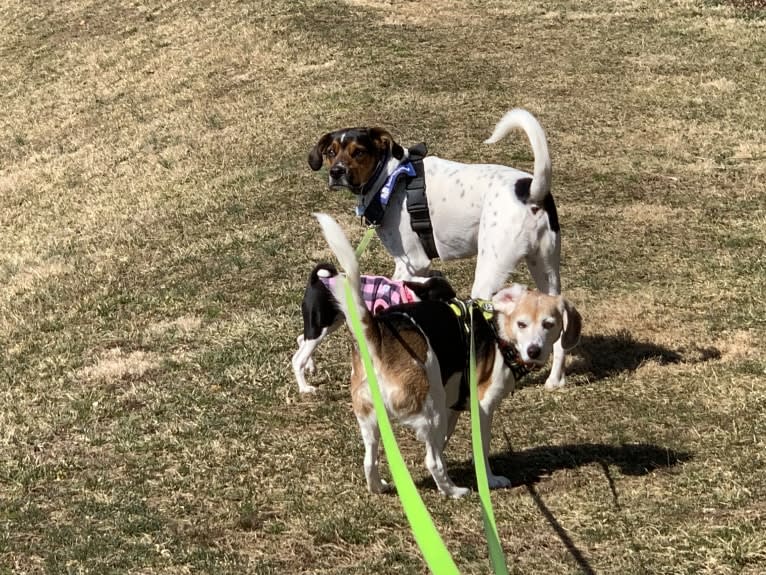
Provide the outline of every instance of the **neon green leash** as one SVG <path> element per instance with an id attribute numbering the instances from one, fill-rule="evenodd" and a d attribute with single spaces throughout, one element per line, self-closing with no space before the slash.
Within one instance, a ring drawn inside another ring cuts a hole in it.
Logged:
<path id="1" fill-rule="evenodd" d="M 475 344 L 473 330 L 473 302 L 468 307 L 470 333 L 469 377 L 470 395 L 471 431 L 474 464 L 485 532 L 488 541 L 489 557 L 496 575 L 508 575 L 508 570 L 498 533 L 490 496 L 485 459 L 479 410 L 480 410 L 476 377 Z M 491 430 L 485 430 L 488 434 Z"/>
<path id="2" fill-rule="evenodd" d="M 420 496 L 401 455 L 385 408 L 363 332 L 360 319 L 353 301 L 350 285 L 344 278 L 344 285 L 350 321 L 365 370 L 390 471 L 406 516 L 416 541 L 431 572 L 440 575 L 459 575 L 458 568 L 435 527 L 433 521 Z M 473 301 L 468 307 L 470 338 L 469 373 L 471 425 L 473 456 L 484 527 L 488 542 L 489 556 L 495 575 L 508 575 L 508 570 L 498 533 L 490 496 L 482 439 L 476 374 L 475 345 L 473 333 Z M 369 226 L 355 251 L 357 258 L 365 251 L 376 229 Z"/>
<path id="3" fill-rule="evenodd" d="M 359 258 L 366 249 L 373 236 L 375 232 L 375 228 L 370 225 L 367 229 L 355 251 L 356 257 Z"/>
<path id="4" fill-rule="evenodd" d="M 428 511 L 425 506 L 409 473 L 397 445 L 379 388 L 369 352 L 364 337 L 360 319 L 353 301 L 350 285 L 344 278 L 344 285 L 350 322 L 359 347 L 359 351 L 365 370 L 378 421 L 383 444 L 388 461 L 389 468 L 401 502 L 417 543 L 431 572 L 438 575 L 459 575 L 459 571 L 436 528 Z"/>

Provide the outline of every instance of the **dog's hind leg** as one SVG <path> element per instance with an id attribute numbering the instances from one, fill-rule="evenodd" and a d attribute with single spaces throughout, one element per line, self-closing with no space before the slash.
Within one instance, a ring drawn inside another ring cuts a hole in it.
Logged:
<path id="1" fill-rule="evenodd" d="M 545 254 L 527 255 L 526 262 L 531 275 L 538 290 L 543 293 L 556 296 L 560 294 L 561 289 L 560 284 L 559 261 L 558 250 L 549 254 Z"/>
<path id="2" fill-rule="evenodd" d="M 544 387 L 547 390 L 552 390 L 564 386 L 566 383 L 565 366 L 565 359 L 566 353 L 562 346 L 561 339 L 560 339 L 555 342 L 553 349 L 552 363 L 551 372 L 546 380 Z"/>
<path id="3" fill-rule="evenodd" d="M 295 377 L 299 386 L 300 393 L 312 393 L 316 391 L 316 387 L 308 384 L 305 377 L 305 371 L 314 372 L 314 363 L 312 357 L 313 353 L 322 341 L 341 326 L 343 321 L 337 321 L 330 326 L 322 328 L 313 338 L 302 335 L 298 336 L 297 340 L 299 348 L 293 356 L 291 362 Z M 310 331 L 308 335 L 314 335 L 314 331 Z"/>
<path id="4" fill-rule="evenodd" d="M 461 412 L 454 410 L 450 409 L 448 412 L 448 416 L 447 427 L 443 446 L 441 450 L 446 450 L 446 447 L 454 431 Z"/>
<path id="5" fill-rule="evenodd" d="M 502 288 L 506 280 L 524 255 L 512 246 L 504 248 L 507 252 L 499 256 L 495 248 L 491 247 L 482 248 L 477 258 L 475 276 L 471 291 L 471 298 L 489 299 Z"/>
<path id="6" fill-rule="evenodd" d="M 494 212 L 491 216 L 483 214 L 479 225 L 478 242 L 478 250 L 473 284 L 471 291 L 471 298 L 489 299 L 502 288 L 509 276 L 516 268 L 527 252 L 527 243 L 524 238 L 525 232 L 522 226 L 512 221 L 504 223 L 499 222 L 497 216 Z"/>
<path id="7" fill-rule="evenodd" d="M 448 427 L 451 422 L 447 419 L 449 415 L 440 412 L 432 406 L 426 406 L 423 413 L 419 414 L 415 419 L 408 422 L 414 429 L 418 438 L 425 443 L 426 449 L 425 464 L 432 476 L 440 493 L 453 498 L 459 498 L 469 493 L 470 489 L 457 487 L 448 475 L 446 464 L 443 458 L 443 452 L 446 442 Z"/>
<path id="8" fill-rule="evenodd" d="M 361 358 L 355 349 L 352 353 L 352 364 L 350 386 L 352 405 L 353 411 L 358 421 L 365 449 L 364 468 L 368 490 L 372 493 L 383 493 L 389 489 L 389 485 L 379 477 L 379 457 L 380 431 L 376 414 Z"/>
<path id="9" fill-rule="evenodd" d="M 357 418 L 360 428 L 365 448 L 364 464 L 364 468 L 368 489 L 372 493 L 382 493 L 388 490 L 389 486 L 385 481 L 380 478 L 379 469 L 379 454 L 380 432 L 376 415 L 372 405 L 368 405 L 369 411 L 366 415 L 357 414 Z"/>

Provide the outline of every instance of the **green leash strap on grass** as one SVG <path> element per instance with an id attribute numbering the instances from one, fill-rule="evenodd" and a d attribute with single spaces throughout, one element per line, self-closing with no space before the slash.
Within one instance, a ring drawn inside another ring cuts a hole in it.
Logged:
<path id="1" fill-rule="evenodd" d="M 378 421 L 382 440 L 391 474 L 398 494 L 416 541 L 431 572 L 437 575 L 459 575 L 459 571 L 436 528 L 428 511 L 418 493 L 399 450 L 391 426 L 377 381 L 358 312 L 354 302 L 349 282 L 343 279 L 350 323 L 359 347 L 360 354 L 366 373 Z"/>
<path id="2" fill-rule="evenodd" d="M 475 347 L 473 327 L 473 302 L 468 306 L 469 310 L 470 339 L 469 372 L 471 427 L 471 432 L 474 464 L 485 532 L 488 543 L 489 556 L 495 575 L 508 575 L 508 570 L 503 550 L 500 542 L 491 501 L 486 468 L 479 409 L 478 388 L 476 378 L 476 370 Z M 485 430 L 488 434 L 491 430 Z"/>
<path id="3" fill-rule="evenodd" d="M 362 239 L 356 249 L 355 254 L 358 259 L 366 249 L 373 236 L 375 232 L 375 227 L 368 227 Z"/>

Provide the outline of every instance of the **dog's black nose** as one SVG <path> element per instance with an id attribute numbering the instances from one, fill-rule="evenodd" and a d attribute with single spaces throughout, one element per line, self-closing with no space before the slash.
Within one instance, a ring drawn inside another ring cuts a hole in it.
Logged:
<path id="1" fill-rule="evenodd" d="M 533 344 L 534 345 L 531 345 L 527 348 L 527 352 L 528 356 L 532 359 L 536 359 L 540 357 L 541 351 L 541 349 L 539 345 Z"/>
<path id="2" fill-rule="evenodd" d="M 346 170 L 345 166 L 336 164 L 331 167 L 329 171 L 331 177 L 336 178 L 334 179 L 340 178 L 346 174 Z"/>

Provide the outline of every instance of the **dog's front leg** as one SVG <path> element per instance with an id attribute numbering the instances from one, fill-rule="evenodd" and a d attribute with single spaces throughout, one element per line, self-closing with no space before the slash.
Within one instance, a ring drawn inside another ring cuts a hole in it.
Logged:
<path id="1" fill-rule="evenodd" d="M 484 456 L 484 461 L 489 487 L 492 489 L 507 487 L 511 487 L 511 482 L 507 477 L 494 474 L 491 470 L 489 463 L 489 457 L 490 447 L 492 418 L 494 410 L 493 404 L 485 405 L 480 404 L 480 423 Z"/>
<path id="2" fill-rule="evenodd" d="M 550 391 L 564 386 L 566 382 L 565 370 L 565 363 L 566 353 L 562 344 L 561 337 L 554 343 L 551 371 L 544 385 L 545 389 Z"/>
<path id="3" fill-rule="evenodd" d="M 435 274 L 430 269 L 430 259 L 427 265 L 423 266 L 422 262 L 418 265 L 414 265 L 411 259 L 405 257 L 395 259 L 395 268 L 392 279 L 400 281 L 413 281 L 424 282 Z"/>
<path id="4" fill-rule="evenodd" d="M 316 391 L 316 387 L 308 384 L 305 377 L 305 370 L 313 371 L 313 363 L 311 356 L 324 335 L 324 329 L 322 335 L 316 339 L 307 339 L 301 334 L 297 339 L 299 348 L 293 356 L 291 362 L 295 377 L 299 386 L 300 393 L 312 393 Z"/>
<path id="5" fill-rule="evenodd" d="M 443 457 L 443 453 L 438 444 L 442 442 L 443 432 L 440 437 L 439 430 L 434 430 L 426 441 L 426 466 L 429 470 L 440 492 L 452 498 L 459 498 L 469 493 L 471 489 L 458 487 L 453 483 L 447 471 Z"/>
<path id="6" fill-rule="evenodd" d="M 404 203 L 406 194 L 398 194 L 393 197 L 388 207 L 383 225 L 377 229 L 378 237 L 388 253 L 395 259 L 395 269 L 392 279 L 399 280 L 415 280 L 429 277 L 431 260 L 426 253 L 416 233 L 412 231 L 408 212 Z"/>

